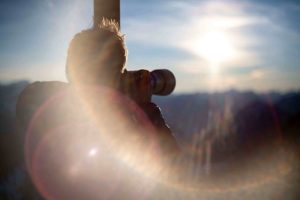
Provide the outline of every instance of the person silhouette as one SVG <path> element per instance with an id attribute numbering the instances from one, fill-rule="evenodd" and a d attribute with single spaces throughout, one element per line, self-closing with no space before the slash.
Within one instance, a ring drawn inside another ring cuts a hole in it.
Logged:
<path id="1" fill-rule="evenodd" d="M 149 82 L 150 72 L 146 70 L 139 70 L 136 74 L 134 80 L 129 83 L 123 80 L 127 72 L 128 72 L 125 67 L 128 53 L 125 43 L 125 38 L 121 33 L 116 22 L 112 20 L 103 19 L 100 25 L 91 29 L 85 30 L 75 35 L 70 44 L 68 52 L 66 71 L 67 77 L 70 83 L 79 87 L 86 85 L 99 85 L 108 87 L 118 91 L 131 98 L 141 109 L 146 115 L 155 128 L 160 141 L 160 147 L 164 152 L 168 152 L 169 155 L 174 155 L 178 154 L 180 150 L 177 142 L 170 129 L 166 123 L 162 115 L 159 107 L 151 101 L 151 90 Z"/>

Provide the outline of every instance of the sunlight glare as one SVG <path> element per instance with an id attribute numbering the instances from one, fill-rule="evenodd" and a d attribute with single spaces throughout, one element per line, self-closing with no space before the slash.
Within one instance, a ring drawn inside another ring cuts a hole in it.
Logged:
<path id="1" fill-rule="evenodd" d="M 213 32 L 208 32 L 205 34 L 195 43 L 194 50 L 196 54 L 202 57 L 211 63 L 219 64 L 223 62 L 227 61 L 231 59 L 235 56 L 235 50 L 231 40 L 230 39 L 225 33 L 226 32 L 219 31 L 215 31 Z"/>

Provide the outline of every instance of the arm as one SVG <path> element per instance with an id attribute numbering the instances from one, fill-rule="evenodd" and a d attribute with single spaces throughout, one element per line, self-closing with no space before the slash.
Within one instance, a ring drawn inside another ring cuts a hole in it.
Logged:
<path id="1" fill-rule="evenodd" d="M 161 150 L 165 153 L 176 156 L 180 153 L 180 149 L 178 144 L 175 138 L 170 129 L 166 123 L 161 113 L 161 111 L 159 107 L 155 104 L 151 102 L 146 103 L 140 104 L 140 106 L 147 116 L 157 131 L 157 133 L 159 137 Z"/>

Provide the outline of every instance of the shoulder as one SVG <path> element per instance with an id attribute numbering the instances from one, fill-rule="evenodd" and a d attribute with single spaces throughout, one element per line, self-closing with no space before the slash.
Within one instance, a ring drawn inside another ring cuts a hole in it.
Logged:
<path id="1" fill-rule="evenodd" d="M 28 124 L 31 118 L 38 108 L 46 101 L 54 95 L 67 89 L 68 88 L 68 84 L 63 82 L 55 81 L 50 81 L 48 82 L 35 82 L 31 84 L 28 85 L 21 93 L 18 98 L 18 100 L 16 106 L 16 113 L 17 119 L 20 125 L 24 127 L 26 127 Z"/>

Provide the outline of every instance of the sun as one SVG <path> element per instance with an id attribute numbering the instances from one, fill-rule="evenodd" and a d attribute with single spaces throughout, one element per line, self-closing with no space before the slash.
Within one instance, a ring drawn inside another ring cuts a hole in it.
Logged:
<path id="1" fill-rule="evenodd" d="M 201 57 L 205 59 L 209 62 L 213 64 L 218 64 L 218 65 L 222 63 L 230 60 L 234 58 L 236 54 L 235 49 L 233 43 L 226 33 L 221 31 L 212 31 L 214 32 L 209 32 L 205 33 L 198 39 L 195 40 L 193 47 L 194 53 Z"/>

